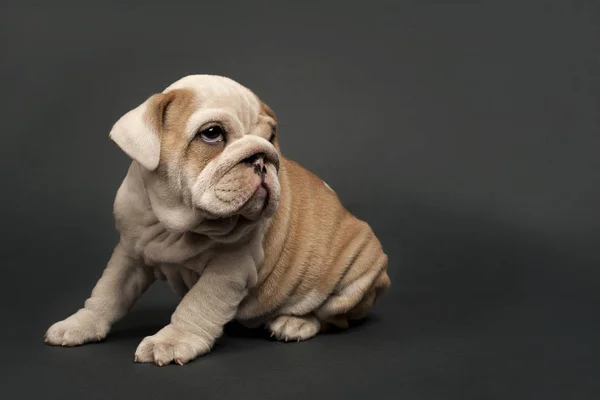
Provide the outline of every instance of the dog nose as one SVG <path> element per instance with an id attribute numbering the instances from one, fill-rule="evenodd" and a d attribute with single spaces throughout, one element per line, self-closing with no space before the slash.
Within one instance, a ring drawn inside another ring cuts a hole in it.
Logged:
<path id="1" fill-rule="evenodd" d="M 252 165 L 255 172 L 256 173 L 260 175 L 263 175 L 267 173 L 265 162 L 265 157 L 266 157 L 264 153 L 257 153 L 243 160 L 243 162 L 247 163 Z"/>

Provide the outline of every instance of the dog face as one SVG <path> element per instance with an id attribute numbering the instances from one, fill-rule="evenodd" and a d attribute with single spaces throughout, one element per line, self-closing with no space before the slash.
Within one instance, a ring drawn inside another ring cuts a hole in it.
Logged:
<path id="1" fill-rule="evenodd" d="M 144 173 L 152 183 L 153 195 L 165 202 L 190 211 L 206 220 L 230 220 L 243 217 L 250 222 L 273 216 L 279 203 L 280 187 L 278 176 L 280 157 L 277 139 L 277 122 L 274 112 L 248 89 L 228 78 L 209 75 L 194 75 L 183 78 L 169 86 L 162 92 L 152 96 L 142 104 L 121 117 L 113 127 L 110 137 L 122 150 L 143 167 Z"/>

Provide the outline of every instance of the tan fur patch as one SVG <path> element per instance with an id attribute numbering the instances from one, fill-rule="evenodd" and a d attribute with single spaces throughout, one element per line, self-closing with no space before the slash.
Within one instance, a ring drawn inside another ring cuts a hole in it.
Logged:
<path id="1" fill-rule="evenodd" d="M 387 257 L 383 252 L 380 243 L 367 223 L 357 219 L 345 209 L 334 192 L 328 189 L 318 177 L 291 160 L 281 157 L 280 181 L 281 185 L 281 202 L 264 239 L 265 259 L 259 271 L 258 284 L 251 292 L 251 298 L 245 303 L 256 314 L 279 313 L 283 310 L 293 310 L 293 315 L 301 315 L 313 312 L 323 321 L 361 318 L 379 295 L 389 287 L 389 279 L 386 272 Z"/>
<path id="2" fill-rule="evenodd" d="M 163 94 L 169 103 L 163 110 L 161 146 L 161 163 L 163 172 L 178 173 L 178 171 L 169 170 L 168 165 L 177 165 L 193 176 L 199 174 L 210 161 L 217 156 L 224 148 L 223 144 L 210 145 L 198 140 L 186 141 L 186 129 L 189 118 L 198 109 L 198 100 L 194 92 L 188 89 L 175 89 Z"/>

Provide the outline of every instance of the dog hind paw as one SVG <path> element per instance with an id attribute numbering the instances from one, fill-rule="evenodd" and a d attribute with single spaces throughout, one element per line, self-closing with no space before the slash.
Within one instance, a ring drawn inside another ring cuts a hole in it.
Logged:
<path id="1" fill-rule="evenodd" d="M 300 316 L 283 315 L 275 318 L 267 324 L 267 328 L 271 331 L 271 336 L 272 336 L 281 341 L 300 341 L 307 340 L 315 336 L 319 331 L 321 327 L 319 320 L 314 315 Z"/>

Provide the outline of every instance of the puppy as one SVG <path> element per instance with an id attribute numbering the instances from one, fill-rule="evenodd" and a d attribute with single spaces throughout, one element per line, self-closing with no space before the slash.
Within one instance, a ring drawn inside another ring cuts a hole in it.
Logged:
<path id="1" fill-rule="evenodd" d="M 120 239 L 103 273 L 83 307 L 66 319 L 51 326 L 44 337 L 49 345 L 74 346 L 104 339 L 115 322 L 124 316 L 146 289 L 157 279 L 166 281 L 182 298 L 168 325 L 153 335 L 143 339 L 135 353 L 135 362 L 151 362 L 161 366 L 174 362 L 182 365 L 209 351 L 227 323 L 234 319 L 249 327 L 266 326 L 278 340 L 305 340 L 333 327 L 346 328 L 349 321 L 364 318 L 377 297 L 388 289 L 387 257 L 369 225 L 353 216 L 343 207 L 334 191 L 315 175 L 280 154 L 276 114 L 252 92 L 229 78 L 210 75 L 195 75 L 182 78 L 121 117 L 111 129 L 110 138 L 133 160 L 115 198 L 114 213 Z"/>

